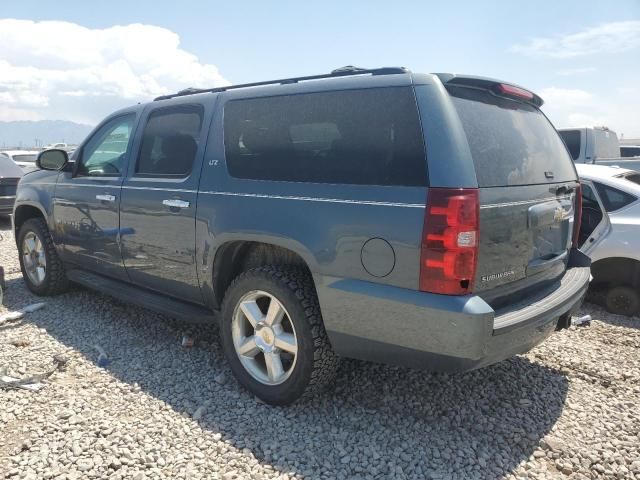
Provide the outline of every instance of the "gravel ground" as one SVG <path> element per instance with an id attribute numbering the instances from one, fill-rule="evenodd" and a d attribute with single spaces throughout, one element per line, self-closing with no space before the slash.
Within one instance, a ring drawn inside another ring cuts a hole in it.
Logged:
<path id="1" fill-rule="evenodd" d="M 49 369 L 53 355 L 64 354 L 70 359 L 66 371 L 54 374 L 42 391 L 0 390 L 0 478 L 136 478 L 221 478 L 226 480 L 237 478 L 417 478 L 607 478 L 640 479 L 640 368 L 639 364 L 640 320 L 611 315 L 587 303 L 580 314 L 593 314 L 592 326 L 561 331 L 530 353 L 475 372 L 451 376 L 344 360 L 332 389 L 310 403 L 284 408 L 266 406 L 240 388 L 232 377 L 217 342 L 216 328 L 192 330 L 196 343 L 192 349 L 180 346 L 187 325 L 79 288 L 64 295 L 46 299 L 47 306 L 19 321 L 0 324 L 0 368 L 17 377 Z M 41 300 L 27 291 L 21 278 L 9 223 L 0 223 L 0 262 L 7 270 L 8 290 L 0 314 Z M 102 346 L 112 362 L 104 368 L 98 367 L 96 345 Z"/>

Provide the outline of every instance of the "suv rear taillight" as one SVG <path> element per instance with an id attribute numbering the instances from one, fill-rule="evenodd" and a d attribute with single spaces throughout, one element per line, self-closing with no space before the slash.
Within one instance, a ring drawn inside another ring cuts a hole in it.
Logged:
<path id="1" fill-rule="evenodd" d="M 472 292 L 476 271 L 479 236 L 479 206 L 478 189 L 429 188 L 424 223 L 421 251 L 420 290 L 433 293 L 453 295 L 466 294 Z"/>
<path id="2" fill-rule="evenodd" d="M 574 201 L 574 214 L 573 227 L 572 248 L 579 248 L 579 236 L 581 224 L 582 210 L 582 189 L 581 184 L 577 186 Z"/>

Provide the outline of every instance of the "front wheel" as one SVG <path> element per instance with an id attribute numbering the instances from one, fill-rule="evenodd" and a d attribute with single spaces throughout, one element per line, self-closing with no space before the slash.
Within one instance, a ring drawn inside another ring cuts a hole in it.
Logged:
<path id="1" fill-rule="evenodd" d="M 68 282 L 62 262 L 59 258 L 49 231 L 45 222 L 42 218 L 33 218 L 26 221 L 19 230 L 18 239 L 19 261 L 24 280 L 29 290 L 38 295 L 47 296 L 58 294 L 66 290 L 68 286 Z"/>
<path id="2" fill-rule="evenodd" d="M 240 275 L 229 288 L 223 301 L 221 333 L 223 349 L 235 376 L 242 385 L 265 402 L 276 405 L 290 404 L 301 398 L 310 398 L 327 384 L 336 372 L 337 358 L 331 348 L 323 324 L 313 283 L 308 273 L 295 269 L 285 269 L 267 266 L 250 270 Z"/>

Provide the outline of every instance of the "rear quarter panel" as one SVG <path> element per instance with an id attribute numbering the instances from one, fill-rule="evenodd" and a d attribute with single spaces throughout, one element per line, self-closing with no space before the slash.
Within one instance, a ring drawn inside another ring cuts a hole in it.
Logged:
<path id="1" fill-rule="evenodd" d="M 622 212 L 608 214 L 611 224 L 611 228 L 609 232 L 606 236 L 589 254 L 593 262 L 607 258 L 619 257 L 620 258 L 630 258 L 640 261 L 640 204 L 636 204 Z"/>

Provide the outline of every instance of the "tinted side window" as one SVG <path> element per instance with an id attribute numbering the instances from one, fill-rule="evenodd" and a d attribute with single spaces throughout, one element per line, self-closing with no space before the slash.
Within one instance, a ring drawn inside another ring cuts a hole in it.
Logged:
<path id="1" fill-rule="evenodd" d="M 82 157 L 78 169 L 78 175 L 95 176 L 120 176 L 125 166 L 126 157 L 135 117 L 134 113 L 113 119 L 101 127 L 89 140 L 82 149 Z"/>
<path id="2" fill-rule="evenodd" d="M 594 182 L 595 186 L 607 212 L 612 212 L 632 203 L 638 199 L 635 196 L 606 185 Z"/>
<path id="3" fill-rule="evenodd" d="M 629 157 L 640 156 L 640 147 L 630 146 L 620 146 L 620 150 L 622 158 L 623 157 Z"/>
<path id="4" fill-rule="evenodd" d="M 631 174 L 627 174 L 624 178 L 629 181 L 638 185 L 640 185 L 640 173 L 629 173 Z"/>
<path id="5" fill-rule="evenodd" d="M 408 87 L 381 88 L 293 95 L 230 101 L 225 105 L 224 118 L 225 154 L 230 175 L 241 178 L 321 183 L 418 186 L 426 185 L 426 161 L 417 109 L 412 89 Z"/>
<path id="6" fill-rule="evenodd" d="M 578 130 L 573 130 L 569 131 L 563 131 L 559 133 L 566 145 L 573 160 L 577 160 L 580 154 L 580 150 L 581 132 Z"/>
<path id="7" fill-rule="evenodd" d="M 203 117 L 203 110 L 201 106 L 193 105 L 182 106 L 157 109 L 150 114 L 145 127 L 141 146 L 136 167 L 136 174 L 152 176 L 176 176 L 180 177 L 188 175 L 191 171 L 197 151 Z"/>

